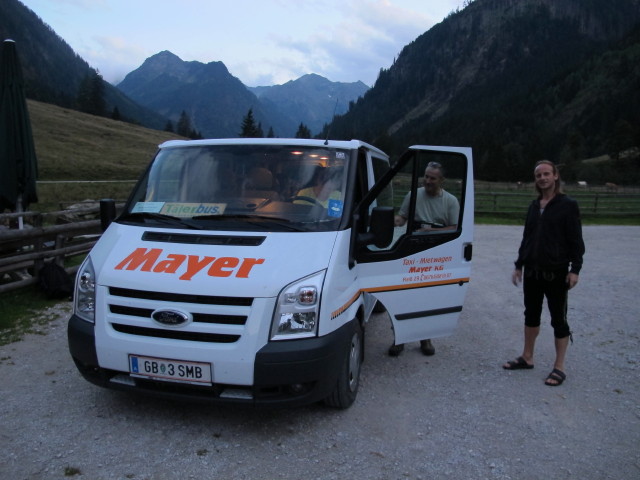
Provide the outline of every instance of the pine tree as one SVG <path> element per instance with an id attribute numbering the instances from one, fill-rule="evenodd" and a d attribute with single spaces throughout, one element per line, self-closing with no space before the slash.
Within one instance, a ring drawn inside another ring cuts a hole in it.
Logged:
<path id="1" fill-rule="evenodd" d="M 76 100 L 78 108 L 80 111 L 94 115 L 105 116 L 106 106 L 104 98 L 105 89 L 104 82 L 98 71 L 90 70 L 83 79 L 79 87 Z"/>
<path id="2" fill-rule="evenodd" d="M 91 90 L 91 94 L 93 110 L 95 115 L 105 116 L 106 112 L 105 92 L 105 88 L 104 81 L 98 70 L 92 78 Z"/>
<path id="3" fill-rule="evenodd" d="M 176 133 L 181 136 L 186 137 L 190 137 L 192 130 L 191 121 L 187 113 L 183 110 L 178 121 L 176 129 Z"/>
<path id="4" fill-rule="evenodd" d="M 301 122 L 296 133 L 295 138 L 312 138 L 311 132 L 309 129 L 305 124 Z"/>
<path id="5" fill-rule="evenodd" d="M 241 132 L 239 133 L 239 137 L 246 138 L 258 138 L 263 137 L 258 127 L 255 122 L 253 114 L 252 109 L 249 109 L 248 113 L 243 119 L 241 128 Z"/>

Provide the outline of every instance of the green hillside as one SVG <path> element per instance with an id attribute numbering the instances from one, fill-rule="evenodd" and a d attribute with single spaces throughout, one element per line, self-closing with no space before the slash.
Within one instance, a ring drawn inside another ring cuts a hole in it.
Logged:
<path id="1" fill-rule="evenodd" d="M 115 184 L 49 184 L 50 181 L 77 181 L 136 180 L 149 163 L 159 144 L 167 140 L 182 138 L 172 133 L 154 130 L 119 121 L 90 115 L 49 104 L 28 100 L 28 104 L 39 167 L 38 186 L 39 202 L 30 208 L 37 210 L 48 210 L 57 208 L 57 204 L 112 196 L 122 199 L 131 188 L 132 182 L 123 185 Z"/>

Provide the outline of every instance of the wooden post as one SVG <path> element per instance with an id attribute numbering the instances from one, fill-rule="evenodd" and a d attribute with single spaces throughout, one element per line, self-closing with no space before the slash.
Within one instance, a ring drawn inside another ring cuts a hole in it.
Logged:
<path id="1" fill-rule="evenodd" d="M 66 240 L 65 236 L 61 234 L 56 235 L 55 246 L 55 250 L 59 250 L 63 248 Z M 58 265 L 62 267 L 64 267 L 65 254 L 61 254 L 59 255 L 58 255 L 54 258 L 54 262 Z"/>
<path id="2" fill-rule="evenodd" d="M 39 236 L 34 239 L 33 246 L 33 252 L 42 252 L 44 243 L 43 238 Z M 44 265 L 44 259 L 38 259 L 34 261 L 34 268 L 33 277 L 37 276 L 39 271 Z M 39 213 L 33 217 L 33 224 L 34 228 L 41 228 L 43 223 L 43 216 Z"/>

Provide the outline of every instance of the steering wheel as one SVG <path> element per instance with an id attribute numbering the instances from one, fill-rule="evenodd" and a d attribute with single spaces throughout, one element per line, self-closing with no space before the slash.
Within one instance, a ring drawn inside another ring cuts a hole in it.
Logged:
<path id="1" fill-rule="evenodd" d="M 304 201 L 319 206 L 324 209 L 324 205 L 314 198 L 306 196 L 297 196 L 297 195 L 290 198 L 290 201 L 293 202 L 297 200 Z"/>

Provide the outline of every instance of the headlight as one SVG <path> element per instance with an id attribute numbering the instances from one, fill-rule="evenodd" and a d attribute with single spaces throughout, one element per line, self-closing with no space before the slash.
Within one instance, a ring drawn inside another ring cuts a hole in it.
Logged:
<path id="1" fill-rule="evenodd" d="M 316 336 L 319 313 L 319 295 L 324 277 L 324 270 L 295 282 L 286 287 L 279 295 L 271 329 L 271 340 L 283 340 L 310 337 Z"/>
<path id="2" fill-rule="evenodd" d="M 75 296 L 75 302 L 74 306 L 75 314 L 84 320 L 95 324 L 95 274 L 90 257 L 87 257 L 81 266 L 76 277 Z"/>

